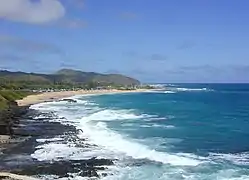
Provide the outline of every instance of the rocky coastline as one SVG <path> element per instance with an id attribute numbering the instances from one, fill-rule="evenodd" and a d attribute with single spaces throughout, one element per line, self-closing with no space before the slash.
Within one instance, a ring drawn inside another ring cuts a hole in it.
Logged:
<path id="1" fill-rule="evenodd" d="M 4 172 L 13 173 L 19 175 L 23 175 L 30 176 L 35 178 L 44 179 L 43 177 L 49 175 L 58 178 L 63 178 L 74 179 L 75 175 L 83 177 L 98 178 L 108 175 L 103 170 L 114 163 L 115 160 L 111 159 L 99 159 L 94 157 L 89 159 L 79 160 L 68 160 L 64 159 L 53 161 L 39 161 L 31 156 L 35 151 L 39 143 L 36 139 L 46 139 L 60 136 L 65 138 L 69 141 L 80 141 L 79 145 L 87 148 L 88 144 L 84 142 L 84 139 L 77 139 L 78 130 L 73 125 L 64 125 L 58 122 L 50 122 L 51 118 L 55 118 L 52 112 L 45 114 L 45 115 L 38 111 L 30 109 L 28 106 L 19 106 L 14 102 L 7 111 L 1 112 L 1 136 L 7 136 L 9 137 L 8 141 L 0 143 L 0 172 Z"/>
<path id="2" fill-rule="evenodd" d="M 8 107 L 0 110 L 0 143 L 1 141 L 1 137 L 2 135 L 10 137 L 9 138 L 9 139 L 14 135 L 13 128 L 14 124 L 18 124 L 20 118 L 28 112 L 29 108 L 29 106 L 18 106 L 18 104 L 14 101 L 9 101 L 7 105 L 8 105 Z"/>

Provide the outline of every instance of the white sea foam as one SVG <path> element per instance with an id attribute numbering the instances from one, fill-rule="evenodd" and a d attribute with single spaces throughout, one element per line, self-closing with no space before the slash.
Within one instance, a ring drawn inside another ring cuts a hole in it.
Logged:
<path id="1" fill-rule="evenodd" d="M 32 154 L 31 153 L 31 157 L 38 160 L 39 161 L 49 161 L 66 160 L 70 160 L 89 159 L 94 157 L 103 158 L 110 158 L 117 159 L 117 156 L 111 152 L 105 149 L 100 149 L 102 148 L 94 146 L 84 147 L 77 147 L 76 144 L 72 143 L 54 142 L 47 142 L 44 144 L 40 145 L 36 147 L 36 151 Z"/>
<path id="2" fill-rule="evenodd" d="M 148 128 L 152 127 L 152 125 L 142 124 L 144 125 L 140 125 L 140 127 L 144 128 Z"/>
<path id="3" fill-rule="evenodd" d="M 151 141 L 153 145 L 148 145 L 146 141 L 143 143 L 110 129 L 108 125 L 111 121 L 119 120 L 123 123 L 132 126 L 132 121 L 127 120 L 141 120 L 151 121 L 146 126 L 162 127 L 161 125 L 156 123 L 154 125 L 152 121 L 169 119 L 167 118 L 144 114 L 139 114 L 132 110 L 100 109 L 97 105 L 86 100 L 83 100 L 76 103 L 67 104 L 45 103 L 32 107 L 34 108 L 47 111 L 51 110 L 55 111 L 60 115 L 66 117 L 65 121 L 78 122 L 77 128 L 82 129 L 83 133 L 78 136 L 86 139 L 89 144 L 99 145 L 86 148 L 74 146 L 76 144 L 61 142 L 61 138 L 45 139 L 39 139 L 38 141 L 45 144 L 38 146 L 32 157 L 41 161 L 45 160 L 49 161 L 53 160 L 68 159 L 88 159 L 92 157 L 104 158 L 125 159 L 133 158 L 134 159 L 147 159 L 153 161 L 160 162 L 164 164 L 165 169 L 154 166 L 149 167 L 148 171 L 143 168 L 148 168 L 143 166 L 136 167 L 122 166 L 117 166 L 115 171 L 109 167 L 107 168 L 115 175 L 111 176 L 103 177 L 103 179 L 128 180 L 139 179 L 138 176 L 142 179 L 186 179 L 190 180 L 209 179 L 234 180 L 242 180 L 249 179 L 247 175 L 241 175 L 236 171 L 230 172 L 226 171 L 222 172 L 218 170 L 209 174 L 201 172 L 196 173 L 188 172 L 189 167 L 185 166 L 194 166 L 203 167 L 197 165 L 207 162 L 209 162 L 203 166 L 209 166 L 209 163 L 213 161 L 230 161 L 234 164 L 239 165 L 248 165 L 248 154 L 211 154 L 207 158 L 185 153 L 171 153 L 154 150 L 155 140 Z M 170 142 L 170 140 L 164 139 L 160 139 L 156 142 L 169 143 L 169 145 L 181 142 Z M 68 106 L 74 106 L 81 110 L 74 114 Z M 173 125 L 164 125 L 164 128 L 175 128 Z M 76 176 L 72 179 L 81 179 L 81 177 Z M 149 171 L 151 167 L 156 169 Z"/>
<path id="4" fill-rule="evenodd" d="M 145 128 L 151 128 L 152 127 L 159 128 L 172 129 L 176 127 L 172 125 L 167 125 L 153 124 L 143 124 L 141 125 L 140 126 L 140 127 Z"/>
<path id="5" fill-rule="evenodd" d="M 206 92 L 205 91 L 207 92 L 214 91 L 214 90 L 206 88 L 189 88 L 177 87 L 179 88 L 175 87 L 169 87 L 168 89 L 167 87 L 165 91 L 160 90 L 162 91 L 155 91 L 151 90 L 153 91 L 149 91 L 147 92 L 158 93 L 173 94 L 179 92 L 195 92 L 202 91 Z"/>
<path id="6" fill-rule="evenodd" d="M 157 127 L 161 128 L 174 129 L 176 127 L 172 125 L 164 125 L 156 124 L 152 124 L 152 127 Z"/>
<path id="7" fill-rule="evenodd" d="M 228 154 L 216 153 L 210 153 L 210 157 L 215 160 L 224 161 L 224 160 L 227 161 L 231 162 L 232 164 L 241 165 L 249 165 L 249 153 L 247 152 L 243 152 L 245 153 Z"/>
<path id="8" fill-rule="evenodd" d="M 153 166 L 148 166 L 144 167 L 118 167 L 117 169 L 113 169 L 114 175 L 112 176 L 108 176 L 104 178 L 101 179 L 104 180 L 133 180 L 135 179 L 140 180 L 144 179 L 157 180 L 191 180 L 248 180 L 249 176 L 247 175 L 241 175 L 238 169 L 234 169 L 220 170 L 215 169 L 211 172 L 205 172 L 205 170 L 199 171 L 194 171 L 191 169 L 183 167 L 177 167 L 165 166 L 158 168 L 157 168 Z"/>
<path id="9" fill-rule="evenodd" d="M 36 120 L 39 119 L 47 118 L 47 116 L 45 115 L 39 115 L 35 117 L 32 118 Z"/>
<path id="10" fill-rule="evenodd" d="M 150 84 L 150 86 L 157 88 L 164 88 L 165 86 L 165 84 Z"/>
<path id="11" fill-rule="evenodd" d="M 179 85 L 174 84 L 165 84 L 166 87 L 170 86 L 171 87 L 175 87 Z"/>
<path id="12" fill-rule="evenodd" d="M 152 121 L 162 121 L 170 119 L 173 119 L 175 117 L 173 116 L 170 116 L 166 117 L 151 117 L 144 120 L 149 122 Z"/>
<path id="13" fill-rule="evenodd" d="M 62 141 L 63 139 L 64 138 L 56 137 L 55 138 L 43 139 L 36 139 L 36 141 L 42 143 L 49 142 L 58 141 Z"/>
<path id="14" fill-rule="evenodd" d="M 79 99 L 75 99 L 77 98 L 73 99 L 77 101 L 77 105 L 88 105 L 93 106 L 97 104 L 95 103 L 90 101 Z"/>
<path id="15" fill-rule="evenodd" d="M 104 149 L 107 149 L 113 152 L 120 153 L 125 156 L 129 156 L 138 159 L 147 159 L 168 164 L 184 166 L 195 166 L 201 163 L 198 159 L 192 159 L 172 154 L 165 153 L 156 151 L 144 145 L 134 142 L 130 139 L 128 139 L 117 133 L 109 129 L 104 121 L 124 120 L 148 118 L 152 118 L 156 116 L 144 114 L 136 114 L 130 110 L 117 110 L 105 109 L 81 118 L 80 125 L 84 132 L 82 135 L 84 139 L 85 135 L 92 143 L 98 145 Z M 75 147 L 62 144 L 57 144 L 49 143 L 51 144 L 46 144 L 38 148 L 32 156 L 42 161 L 44 158 L 44 154 L 47 154 L 45 160 L 50 160 L 55 158 L 71 157 L 72 159 L 72 154 L 78 154 L 78 149 L 75 149 Z M 47 109 L 43 106 L 39 106 L 38 108 Z M 50 106 L 50 104 L 46 104 L 46 106 Z M 51 107 L 48 108 L 51 109 Z"/>
<path id="16" fill-rule="evenodd" d="M 224 180 L 247 180 L 249 179 L 249 175 L 247 174 L 248 175 L 241 174 L 241 173 L 238 169 L 234 168 L 235 169 L 227 169 L 219 170 L 218 172 L 211 174 L 209 179 L 213 179 Z"/>
<path id="17" fill-rule="evenodd" d="M 178 166 L 196 166 L 202 162 L 196 159 L 192 159 L 167 153 L 159 152 L 144 145 L 135 142 L 107 128 L 106 124 L 102 122 L 94 123 L 96 119 L 96 115 L 94 114 L 87 117 L 82 118 L 81 124 L 82 130 L 83 128 L 84 133 L 91 142 L 100 146 L 106 149 L 108 149 L 114 152 L 120 153 L 126 156 L 132 157 L 136 159 L 148 159 L 154 161 L 161 162 L 166 164 L 170 164 Z M 125 114 L 121 111 L 121 115 L 115 116 L 119 118 L 124 119 L 123 117 L 133 117 L 131 118 L 137 117 L 141 118 L 141 116 L 136 116 L 129 114 Z M 107 112 L 106 110 L 103 117 L 98 120 L 112 120 L 117 119 L 110 116 L 106 116 Z M 97 117 L 99 117 L 99 113 L 97 113 Z M 111 113 L 112 111 L 107 110 Z"/>
<path id="18" fill-rule="evenodd" d="M 165 91 L 162 93 L 168 94 L 172 94 L 177 92 L 171 91 Z"/>
<path id="19" fill-rule="evenodd" d="M 49 144 L 44 144 L 37 147 L 35 148 L 37 149 L 31 156 L 36 159 L 40 161 L 49 161 L 54 160 L 67 159 L 71 156 L 76 152 L 78 151 L 78 148 L 71 146 L 67 144 L 57 143 L 47 143 Z"/>
<path id="20" fill-rule="evenodd" d="M 65 107 L 66 106 L 66 102 L 62 101 L 60 102 L 48 102 L 37 104 L 31 105 L 30 108 L 33 109 L 38 110 L 44 112 L 59 111 L 60 111 L 63 106 Z"/>
<path id="21" fill-rule="evenodd" d="M 89 180 L 89 178 L 87 177 L 83 177 L 79 176 L 75 173 L 76 174 L 70 173 L 66 173 L 71 176 L 69 177 L 64 177 L 60 178 L 59 176 L 53 175 L 43 175 L 39 176 L 39 179 L 46 180 L 54 180 L 52 179 L 61 180 Z"/>
<path id="22" fill-rule="evenodd" d="M 175 88 L 171 90 L 180 91 L 214 91 L 212 89 L 204 88 Z"/>
<path id="23" fill-rule="evenodd" d="M 171 91 L 169 90 L 165 91 L 159 90 L 149 90 L 145 92 L 150 93 L 164 94 L 170 94 L 177 93 L 175 91 Z"/>
<path id="24" fill-rule="evenodd" d="M 131 110 L 116 110 L 106 109 L 101 111 L 100 111 L 90 115 L 91 116 L 84 117 L 83 116 L 82 121 L 90 121 L 88 120 L 95 121 L 107 121 L 122 120 L 126 120 L 146 118 L 153 117 L 153 116 L 145 114 L 139 115 L 134 114 Z"/>

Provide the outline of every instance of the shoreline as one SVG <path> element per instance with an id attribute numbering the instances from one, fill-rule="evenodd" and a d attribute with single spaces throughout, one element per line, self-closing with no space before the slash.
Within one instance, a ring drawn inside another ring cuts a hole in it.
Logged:
<path id="1" fill-rule="evenodd" d="M 53 175 L 57 178 L 74 178 L 73 173 L 79 173 L 80 176 L 85 177 L 91 177 L 96 179 L 101 176 L 106 174 L 102 171 L 108 168 L 107 166 L 113 165 L 113 159 L 106 158 L 96 159 L 94 157 L 75 159 L 58 159 L 54 161 L 46 160 L 40 160 L 31 156 L 38 150 L 39 145 L 44 145 L 51 142 L 45 139 L 61 138 L 60 144 L 74 143 L 74 145 L 83 150 L 92 147 L 87 142 L 85 138 L 81 139 L 77 136 L 79 132 L 73 124 L 64 124 L 60 122 L 51 122 L 50 120 L 57 119 L 61 121 L 60 117 L 55 116 L 50 112 L 43 112 L 38 110 L 30 109 L 28 113 L 21 117 L 15 130 L 15 140 L 9 144 L 6 144 L 6 148 L 2 149 L 2 155 L 0 152 L 0 179 L 3 177 L 7 179 L 16 180 L 37 180 L 46 179 L 46 175 Z M 37 141 L 37 139 L 46 140 L 44 141 Z M 80 167 L 81 171 L 78 171 Z"/>
<path id="2" fill-rule="evenodd" d="M 29 106 L 40 103 L 49 102 L 62 99 L 65 98 L 67 98 L 78 95 L 96 95 L 107 94 L 126 93 L 143 92 L 147 92 L 150 90 L 148 89 L 127 90 L 119 90 L 113 89 L 111 90 L 88 90 L 70 91 L 52 92 L 47 92 L 38 94 L 30 95 L 20 100 L 16 100 L 17 103 L 19 107 L 25 106 Z"/>
<path id="3" fill-rule="evenodd" d="M 152 90 L 147 89 L 127 90 L 118 90 L 114 89 L 112 90 L 92 90 L 86 91 L 88 90 L 72 91 L 52 92 L 47 92 L 38 94 L 30 95 L 20 100 L 16 101 L 18 106 L 21 107 L 25 107 L 30 108 L 28 107 L 34 104 L 37 104 L 45 102 L 49 102 L 59 100 L 64 98 L 68 98 L 79 95 L 95 95 L 114 94 L 144 92 L 148 92 Z M 39 178 L 35 178 L 33 174 L 23 173 L 25 174 L 19 174 L 18 172 L 6 171 L 0 171 L 0 180 L 2 178 L 1 177 L 5 177 L 14 179 L 19 180 L 39 180 Z M 16 146 L 20 145 L 26 141 L 21 141 L 13 144 L 17 145 Z M 102 161 L 106 162 L 105 163 L 110 161 L 111 162 L 112 160 L 107 159 Z M 97 173 L 97 168 L 93 171 Z M 14 147 L 10 146 L 9 146 L 10 149 Z M 34 137 L 32 134 L 30 137 Z M 90 158 L 89 161 L 93 161 Z M 94 159 L 93 162 L 91 163 L 94 163 Z M 87 176 L 90 174 L 88 173 L 89 174 L 85 176 Z M 36 127 L 39 128 L 39 126 Z M 50 124 L 52 123 L 47 123 Z M 30 140 L 33 138 L 29 139 Z"/>
<path id="4" fill-rule="evenodd" d="M 4 172 L 0 172 L 0 179 L 4 179 L 8 180 L 7 179 L 11 180 L 9 179 L 16 180 L 40 180 L 40 179 L 28 176 L 15 174 L 14 173 Z"/>

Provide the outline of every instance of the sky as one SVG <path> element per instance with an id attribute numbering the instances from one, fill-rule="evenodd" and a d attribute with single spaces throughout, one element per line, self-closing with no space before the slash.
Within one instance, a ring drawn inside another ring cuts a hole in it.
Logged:
<path id="1" fill-rule="evenodd" d="M 0 69 L 15 71 L 20 71 L 46 73 L 52 73 L 62 68 L 66 68 L 104 73 L 120 73 L 134 77 L 144 82 L 170 82 L 174 83 L 185 82 L 216 82 L 233 82 L 237 83 L 249 82 L 249 1 L 244 0 L 123 0 L 0 0 Z"/>

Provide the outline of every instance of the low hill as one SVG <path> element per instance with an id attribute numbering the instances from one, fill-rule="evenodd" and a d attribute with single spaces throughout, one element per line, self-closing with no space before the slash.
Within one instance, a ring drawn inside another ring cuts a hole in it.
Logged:
<path id="1" fill-rule="evenodd" d="M 100 85 L 117 85 L 126 86 L 137 85 L 141 83 L 137 80 L 123 75 L 117 74 L 103 74 L 92 72 L 85 72 L 69 69 L 62 69 L 53 74 L 42 74 L 34 73 L 16 72 L 4 71 L 0 71 L 0 82 L 4 82 L 19 83 L 24 83 L 29 85 L 36 84 L 36 85 L 43 84 L 43 85 L 50 84 L 81 84 L 94 83 Z"/>

